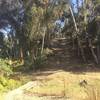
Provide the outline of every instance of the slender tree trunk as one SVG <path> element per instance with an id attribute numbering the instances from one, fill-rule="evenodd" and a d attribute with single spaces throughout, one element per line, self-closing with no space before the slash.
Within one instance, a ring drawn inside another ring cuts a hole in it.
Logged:
<path id="1" fill-rule="evenodd" d="M 73 37 L 71 35 L 72 40 L 73 50 L 75 50 L 75 41 Z"/>
<path id="2" fill-rule="evenodd" d="M 34 62 L 35 58 L 35 53 L 34 46 L 31 51 L 32 57 L 32 62 Z"/>
<path id="3" fill-rule="evenodd" d="M 98 61 L 100 61 L 100 46 L 98 45 L 97 44 L 97 49 Z"/>
<path id="4" fill-rule="evenodd" d="M 73 20 L 76 32 L 77 35 L 78 45 L 80 49 L 82 57 L 85 63 L 86 61 L 85 54 L 84 53 L 84 49 L 82 47 L 79 36 L 78 37 L 79 31 L 80 30 L 78 30 L 76 22 L 73 11 L 70 5 L 69 6 L 69 7 Z"/>
<path id="5" fill-rule="evenodd" d="M 24 55 L 22 47 L 20 49 L 20 60 L 23 65 L 24 63 Z"/>
<path id="6" fill-rule="evenodd" d="M 84 8 L 84 0 L 82 0 L 82 8 Z"/>
<path id="7" fill-rule="evenodd" d="M 77 10 L 79 14 L 79 0 L 77 0 Z"/>
<path id="8" fill-rule="evenodd" d="M 84 61 L 85 63 L 86 61 L 86 60 L 83 47 L 82 47 L 79 37 L 78 38 L 78 45 L 81 52 L 81 55 Z M 79 51 L 78 50 L 78 52 L 79 52 Z"/>
<path id="9" fill-rule="evenodd" d="M 46 27 L 44 27 L 44 31 L 42 41 L 41 53 L 42 54 L 43 54 L 44 46 L 45 39 L 46 31 Z"/>
<path id="10" fill-rule="evenodd" d="M 98 59 L 93 48 L 92 49 L 92 44 L 91 39 L 88 39 L 90 49 L 93 56 L 96 63 L 97 65 L 98 63 Z"/>
<path id="11" fill-rule="evenodd" d="M 50 38 L 51 40 L 50 35 L 50 31 L 47 23 L 46 27 L 47 27 L 46 33 L 47 31 L 46 37 L 45 35 L 46 46 L 49 47 L 50 45 Z"/>

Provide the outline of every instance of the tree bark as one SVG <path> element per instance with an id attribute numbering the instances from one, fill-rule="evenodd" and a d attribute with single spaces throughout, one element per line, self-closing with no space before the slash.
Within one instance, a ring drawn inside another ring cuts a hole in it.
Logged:
<path id="1" fill-rule="evenodd" d="M 100 46 L 98 44 L 97 47 L 97 51 L 98 59 L 98 63 L 100 60 Z"/>
<path id="2" fill-rule="evenodd" d="M 79 31 L 80 30 L 78 30 L 76 22 L 73 11 L 70 5 L 69 6 L 69 7 L 73 20 L 76 32 L 77 35 L 78 45 L 80 49 L 82 57 L 85 63 L 86 61 L 85 54 L 84 53 L 84 49 L 82 47 L 79 36 L 78 37 Z"/>
<path id="3" fill-rule="evenodd" d="M 20 51 L 20 60 L 23 65 L 24 63 L 24 57 L 23 48 L 21 46 Z"/>
<path id="4" fill-rule="evenodd" d="M 98 63 L 98 59 L 93 48 L 92 49 L 92 44 L 91 39 L 88 39 L 90 49 L 93 56 L 96 63 L 97 65 Z"/>
<path id="5" fill-rule="evenodd" d="M 44 31 L 42 41 L 41 53 L 42 54 L 43 54 L 44 46 L 45 39 L 46 31 L 46 27 L 44 27 Z"/>

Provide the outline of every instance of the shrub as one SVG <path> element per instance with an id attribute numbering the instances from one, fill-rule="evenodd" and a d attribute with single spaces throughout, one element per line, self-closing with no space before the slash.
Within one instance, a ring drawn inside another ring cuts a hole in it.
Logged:
<path id="1" fill-rule="evenodd" d="M 12 89 L 17 88 L 22 85 L 22 82 L 11 79 L 9 79 L 7 85 L 7 89 Z"/>
<path id="2" fill-rule="evenodd" d="M 1 83 L 0 85 L 0 91 L 3 91 L 4 89 L 3 85 Z"/>
<path id="3" fill-rule="evenodd" d="M 2 74 L 8 76 L 13 73 L 12 68 L 12 66 L 8 63 L 9 61 L 8 60 L 0 59 L 0 74 Z"/>
<path id="4" fill-rule="evenodd" d="M 22 85 L 22 82 L 15 80 L 6 78 L 6 77 L 1 76 L 0 79 L 0 92 L 4 92 L 10 90 L 17 88 Z"/>
<path id="5" fill-rule="evenodd" d="M 42 55 L 44 54 L 37 56 L 35 60 L 34 61 L 34 66 L 35 70 L 41 68 L 41 65 L 42 67 L 45 63 L 47 58 L 46 55 Z"/>
<path id="6" fill-rule="evenodd" d="M 6 86 L 7 84 L 7 79 L 5 77 L 1 76 L 0 79 L 0 83 L 2 86 Z"/>

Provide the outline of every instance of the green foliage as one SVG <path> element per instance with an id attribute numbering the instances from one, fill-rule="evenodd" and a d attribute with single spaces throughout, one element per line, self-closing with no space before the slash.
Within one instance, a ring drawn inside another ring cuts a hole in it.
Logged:
<path id="1" fill-rule="evenodd" d="M 42 68 L 40 67 L 42 66 L 45 64 L 47 57 L 45 55 L 39 55 L 39 57 L 38 55 L 34 61 L 35 70 L 36 69 Z"/>
<path id="2" fill-rule="evenodd" d="M 0 91 L 3 91 L 4 89 L 3 85 L 1 83 L 0 85 Z"/>
<path id="3" fill-rule="evenodd" d="M 11 79 L 9 79 L 7 85 L 7 89 L 12 89 L 17 88 L 22 85 L 22 82 Z"/>
<path id="4" fill-rule="evenodd" d="M 8 76 L 13 73 L 12 68 L 13 67 L 9 64 L 9 60 L 0 59 L 0 70 L 1 74 L 4 74 Z"/>
<path id="5" fill-rule="evenodd" d="M 41 36 L 42 32 L 41 31 L 40 25 L 41 21 L 43 18 L 43 12 L 44 12 L 43 8 L 34 6 L 32 6 L 32 8 L 28 11 L 26 13 L 27 18 L 26 16 L 25 30 L 26 32 L 25 31 L 25 35 L 27 35 L 28 39 L 28 41 L 32 41 L 37 38 Z"/>
<path id="6" fill-rule="evenodd" d="M 37 70 L 38 69 L 42 68 L 43 64 L 44 66 L 47 60 L 47 56 L 49 56 L 53 54 L 53 51 L 48 48 L 44 49 L 44 50 L 42 54 L 41 53 L 41 49 L 38 50 L 40 51 L 38 51 L 36 56 L 33 61 L 31 58 L 32 57 L 27 58 L 25 62 L 25 66 L 28 66 L 28 68 Z"/>
<path id="7" fill-rule="evenodd" d="M 5 92 L 9 90 L 11 90 L 15 88 L 17 88 L 22 85 L 22 82 L 15 80 L 6 78 L 6 77 L 1 76 L 0 79 L 0 92 Z"/>
<path id="8" fill-rule="evenodd" d="M 0 78 L 0 83 L 2 86 L 6 86 L 7 84 L 7 79 L 2 76 Z"/>

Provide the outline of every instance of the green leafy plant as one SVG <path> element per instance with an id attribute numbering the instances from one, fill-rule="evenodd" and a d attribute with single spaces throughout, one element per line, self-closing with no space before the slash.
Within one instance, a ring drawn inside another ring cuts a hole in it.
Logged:
<path id="1" fill-rule="evenodd" d="M 22 82 L 12 79 L 7 78 L 3 76 L 1 76 L 0 79 L 0 93 L 3 92 L 17 88 L 22 85 Z"/>
<path id="2" fill-rule="evenodd" d="M 44 55 L 39 55 L 39 57 L 38 55 L 34 61 L 35 70 L 36 69 L 38 69 L 45 64 L 46 58 L 46 56 Z"/>
<path id="3" fill-rule="evenodd" d="M 1 74 L 3 74 L 7 76 L 8 76 L 13 73 L 12 68 L 12 66 L 8 63 L 9 61 L 8 60 L 0 59 L 0 70 Z"/>

